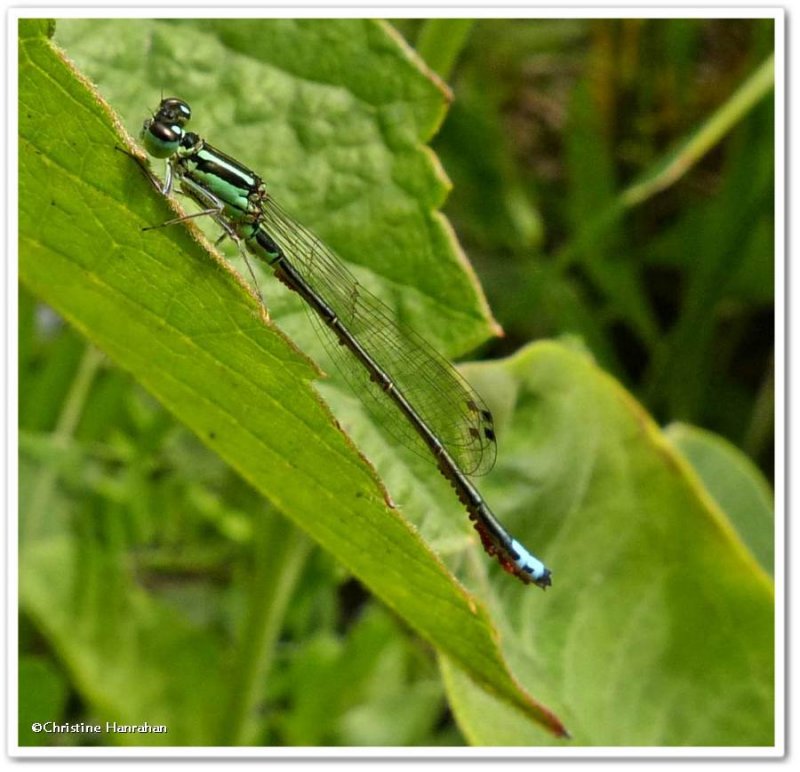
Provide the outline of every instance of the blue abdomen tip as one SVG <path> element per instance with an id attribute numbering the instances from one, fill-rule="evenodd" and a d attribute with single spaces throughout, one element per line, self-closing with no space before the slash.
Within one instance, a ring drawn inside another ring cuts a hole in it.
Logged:
<path id="1" fill-rule="evenodd" d="M 541 561 L 535 557 L 522 545 L 516 540 L 512 540 L 512 547 L 518 556 L 515 562 L 518 568 L 531 576 L 534 581 L 538 583 L 543 581 L 549 584 L 550 572 Z"/>

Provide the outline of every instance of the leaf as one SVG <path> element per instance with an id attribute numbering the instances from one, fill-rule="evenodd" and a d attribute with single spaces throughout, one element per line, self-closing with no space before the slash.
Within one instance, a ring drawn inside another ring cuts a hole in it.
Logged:
<path id="1" fill-rule="evenodd" d="M 689 461 L 718 506 L 723 510 L 764 569 L 772 575 L 774 563 L 774 516 L 771 490 L 763 475 L 748 457 L 728 441 L 710 432 L 684 424 L 677 423 L 668 427 L 665 432 L 668 439 Z"/>
<path id="2" fill-rule="evenodd" d="M 281 511 L 310 534 L 416 630 L 459 662 L 490 690 L 558 733 L 562 726 L 552 714 L 528 695 L 510 672 L 497 647 L 496 629 L 484 605 L 460 586 L 401 513 L 386 507 L 384 490 L 370 468 L 338 429 L 311 385 L 318 373 L 272 324 L 265 324 L 258 304 L 226 262 L 203 249 L 201 237 L 191 225 L 142 233 L 141 225 L 163 222 L 174 214 L 127 157 L 113 149 L 124 142 L 109 111 L 43 37 L 40 24 L 22 22 L 20 52 L 20 276 L 25 285 L 124 368 Z M 293 171 L 294 193 L 322 192 L 317 206 L 323 208 L 330 190 L 365 178 L 372 193 L 350 211 L 339 194 L 336 200 L 342 231 L 322 227 L 335 242 L 355 233 L 354 255 L 376 254 L 366 248 L 381 230 L 374 216 L 366 234 L 354 228 L 371 206 L 389 222 L 389 251 L 381 251 L 383 277 L 397 270 L 398 316 L 418 316 L 439 305 L 439 323 L 429 325 L 451 341 L 475 338 L 476 320 L 486 329 L 480 301 L 464 321 L 460 303 L 465 290 L 474 293 L 471 276 L 453 272 L 462 259 L 443 220 L 427 211 L 444 193 L 430 173 L 436 168 L 419 144 L 437 123 L 442 101 L 431 100 L 431 85 L 414 65 L 413 58 L 379 23 L 256 22 L 238 23 L 120 23 L 88 28 L 100 49 L 108 39 L 123 43 L 127 33 L 156 53 L 158 63 L 181 61 L 181 73 L 206 73 L 210 38 L 220 47 L 212 61 L 227 62 L 215 92 L 224 103 L 228 78 L 267 86 L 238 62 L 253 63 L 253 39 L 260 41 L 259 51 L 292 68 L 279 72 L 285 91 L 274 91 L 267 117 L 280 108 L 295 130 L 287 140 L 276 126 L 268 136 L 271 152 L 288 164 L 329 134 L 332 125 L 320 117 L 331 98 L 335 115 L 345 118 L 367 99 L 374 138 L 382 138 L 384 159 L 372 168 L 359 152 L 365 138 L 351 135 Z M 409 195 L 405 207 L 377 208 L 387 179 Z M 334 63 L 356 79 L 349 87 L 318 82 Z M 406 301 L 402 277 L 430 281 L 427 288 Z M 244 104 L 235 118 L 246 127 L 257 119 Z M 28 592 L 48 586 L 34 572 Z M 453 532 L 468 530 L 463 514 L 450 527 Z M 259 68 L 265 80 L 276 65 L 269 60 Z M 446 261 L 430 260 L 442 248 L 450 251 Z M 322 63 L 312 51 L 324 51 L 331 58 Z M 282 56 L 289 50 L 307 52 L 296 58 Z M 410 254 L 419 238 L 428 246 Z M 414 228 L 399 216 L 411 212 Z M 463 320 L 468 333 L 455 335 Z M 193 88 L 208 87 L 202 76 Z M 449 506 L 459 510 L 450 492 Z"/>
<path id="3" fill-rule="evenodd" d="M 450 185 L 425 143 L 443 120 L 449 92 L 387 26 L 376 22 L 329 20 L 324 23 L 287 19 L 247 23 L 221 20 L 145 21 L 97 20 L 60 22 L 58 36 L 122 117 L 123 125 L 137 133 L 162 94 L 182 97 L 194 107 L 191 129 L 261 174 L 281 206 L 325 240 L 361 279 L 415 329 L 429 329 L 437 348 L 454 356 L 484 342 L 488 328 L 499 330 L 447 221 L 434 210 L 442 204 Z M 316 344 L 298 300 L 289 293 L 277 292 L 271 275 L 260 283 L 273 314 L 303 347 Z M 209 233 L 217 238 L 220 229 L 211 223 Z M 207 63 L 223 61 L 226 67 L 209 67 Z"/>
<path id="4" fill-rule="evenodd" d="M 681 455 L 628 393 L 584 356 L 549 342 L 532 345 L 508 360 L 470 366 L 469 377 L 493 403 L 499 437 L 503 440 L 503 464 L 487 481 L 486 492 L 504 523 L 525 542 L 543 550 L 553 571 L 553 591 L 540 598 L 497 585 L 499 593 L 515 597 L 501 605 L 507 615 L 502 644 L 515 673 L 564 718 L 576 744 L 652 746 L 768 746 L 774 742 L 774 593 L 771 579 L 753 557 Z M 443 667 L 453 710 L 465 735 L 476 745 L 545 745 L 553 741 L 538 728 L 526 725 L 470 680 L 461 667 L 445 659 Z"/>

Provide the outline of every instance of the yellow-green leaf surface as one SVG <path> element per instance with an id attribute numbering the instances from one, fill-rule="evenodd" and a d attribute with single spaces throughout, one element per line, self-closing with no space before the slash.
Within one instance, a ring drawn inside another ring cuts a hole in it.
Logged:
<path id="1" fill-rule="evenodd" d="M 140 228 L 174 216 L 129 158 L 114 150 L 123 140 L 113 126 L 112 113 L 64 61 L 46 36 L 45 22 L 22 22 L 20 50 L 20 274 L 24 284 L 121 365 L 278 508 L 308 532 L 393 609 L 488 688 L 529 717 L 559 732 L 561 723 L 515 679 L 497 645 L 497 627 L 479 600 L 461 587 L 400 512 L 387 508 L 377 477 L 337 427 L 311 385 L 318 372 L 273 326 L 265 323 L 255 299 L 223 263 L 214 260 L 185 227 L 143 233 Z M 399 286 L 416 272 L 425 286 L 397 314 L 418 315 L 437 305 L 442 343 L 475 339 L 478 321 L 487 322 L 470 277 L 457 269 L 461 258 L 443 221 L 429 210 L 445 193 L 435 162 L 419 145 L 441 118 L 443 94 L 386 28 L 374 22 L 310 23 L 249 21 L 245 24 L 161 24 L 115 23 L 87 34 L 100 47 L 130 32 L 138 46 L 169 48 L 164 61 L 176 60 L 174 74 L 224 70 L 237 86 L 266 87 L 235 67 L 240 47 L 249 63 L 256 38 L 265 52 L 283 62 L 281 45 L 294 52 L 279 69 L 284 84 L 283 113 L 299 111 L 290 142 L 277 129 L 267 134 L 276 160 L 293 161 L 288 147 L 305 151 L 293 171 L 283 169 L 289 190 L 318 192 L 317 210 L 333 205 L 346 235 L 357 233 L 356 255 L 362 254 L 379 226 L 358 230 L 366 208 L 387 221 L 390 248 L 376 257 L 396 261 Z M 323 153 L 314 153 L 318 134 L 326 138 L 333 128 L 318 117 L 329 99 L 343 118 L 360 108 L 371 116 L 376 148 L 356 133 L 345 132 Z M 245 135 L 259 119 L 247 110 L 278 110 L 280 93 L 266 89 L 274 98 L 270 104 L 248 105 L 228 96 L 224 114 L 233 112 Z M 453 520 L 463 548 L 480 553 L 462 514 Z M 23 556 L 23 597 L 34 597 L 48 583 L 26 575 Z M 319 82 L 322 68 L 343 78 L 354 72 L 354 86 Z M 156 86 L 136 98 L 152 105 L 160 97 Z M 147 79 L 174 85 L 174 78 L 161 70 Z M 144 88 L 142 79 L 128 74 L 124 82 Z M 408 241 L 421 239 L 428 247 L 412 251 Z M 411 253 L 426 266 L 406 265 Z M 48 561 L 32 553 L 29 566 Z M 448 507 L 461 512 L 450 491 Z M 215 91 L 221 100 L 226 93 L 224 81 Z M 180 95 L 193 99 L 187 84 Z M 209 61 L 211 45 L 221 47 Z M 376 169 L 366 163 L 377 154 Z M 443 249 L 444 260 L 430 260 Z M 348 196 L 358 216 L 348 210 Z"/>
<path id="2" fill-rule="evenodd" d="M 469 368 L 470 379 L 493 396 L 499 430 L 510 458 L 485 487 L 507 524 L 529 542 L 544 544 L 554 575 L 554 592 L 542 603 L 527 595 L 508 605 L 511 630 L 505 651 L 524 683 L 537 683 L 537 694 L 557 709 L 578 743 L 594 745 L 771 745 L 774 741 L 773 584 L 691 468 L 631 396 L 583 356 L 553 344 L 537 344 L 499 366 L 493 363 Z M 472 742 L 517 745 L 549 744 L 548 736 L 528 726 L 445 662 L 446 678 L 459 723 Z M 527 532 L 520 526 L 536 512 L 536 533 Z"/>
<path id="3" fill-rule="evenodd" d="M 728 441 L 710 432 L 685 424 L 673 424 L 666 428 L 666 436 L 688 459 L 719 507 L 724 511 L 745 542 L 764 568 L 772 575 L 774 564 L 774 509 L 771 490 L 763 475 L 748 457 Z"/>

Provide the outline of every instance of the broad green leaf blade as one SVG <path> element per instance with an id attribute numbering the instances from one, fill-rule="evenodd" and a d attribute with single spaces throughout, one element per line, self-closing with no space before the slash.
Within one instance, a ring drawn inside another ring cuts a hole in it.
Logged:
<path id="1" fill-rule="evenodd" d="M 268 499 L 335 556 L 405 620 L 465 668 L 488 689 L 557 733 L 562 729 L 558 719 L 520 687 L 497 648 L 496 630 L 483 605 L 459 586 L 400 513 L 385 506 L 385 494 L 372 471 L 336 426 L 311 385 L 318 372 L 275 328 L 264 323 L 256 299 L 245 291 L 237 275 L 202 248 L 193 228 L 168 228 L 142 234 L 141 225 L 162 222 L 174 213 L 155 193 L 130 159 L 113 149 L 124 140 L 112 129 L 112 115 L 63 62 L 35 24 L 23 24 L 20 51 L 20 277 L 31 292 L 58 310 L 69 322 L 122 366 Z M 397 44 L 383 32 L 376 43 L 377 26 L 367 28 L 369 42 L 381 52 Z M 361 63 L 368 68 L 370 46 L 361 50 Z"/>
<path id="2" fill-rule="evenodd" d="M 161 21 L 95 20 L 59 22 L 56 37 L 122 118 L 127 130 L 137 133 L 162 96 L 181 96 L 193 106 L 192 129 L 260 174 L 281 206 L 324 239 L 364 282 L 415 329 L 427 329 L 436 348 L 454 357 L 482 343 L 490 332 L 499 330 L 448 222 L 438 212 L 450 185 L 436 159 L 425 146 L 443 119 L 450 93 L 386 24 L 356 20 L 183 20 Z M 303 347 L 316 344 L 298 300 L 275 291 L 266 277 L 261 283 L 272 313 Z M 214 239 L 220 230 L 210 224 Z"/>
<path id="3" fill-rule="evenodd" d="M 696 427 L 678 423 L 668 427 L 665 433 L 668 439 L 687 459 L 692 465 L 716 503 L 724 512 L 765 570 L 772 574 L 774 565 L 774 511 L 771 490 L 763 475 L 748 457 L 724 438 Z"/>
<path id="4" fill-rule="evenodd" d="M 515 673 L 564 716 L 576 743 L 590 745 L 771 745 L 774 741 L 774 593 L 771 579 L 751 555 L 728 520 L 698 482 L 697 476 L 632 397 L 584 356 L 549 342 L 529 347 L 507 361 L 470 366 L 468 375 L 493 402 L 499 436 L 504 438 L 503 462 L 485 488 L 503 520 L 523 541 L 542 547 L 553 570 L 553 591 L 543 599 L 526 594 L 503 606 L 509 614 L 502 641 Z M 534 727 L 526 727 L 452 663 L 443 663 L 452 706 L 466 737 L 477 744 L 548 744 L 553 740 Z"/>

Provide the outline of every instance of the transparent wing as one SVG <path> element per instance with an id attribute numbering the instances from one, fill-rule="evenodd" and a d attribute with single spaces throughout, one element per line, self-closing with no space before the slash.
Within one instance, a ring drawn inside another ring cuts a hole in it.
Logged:
<path id="1" fill-rule="evenodd" d="M 469 475 L 486 474 L 495 463 L 496 445 L 492 416 L 484 402 L 448 361 L 439 354 L 416 332 L 396 322 L 390 308 L 360 284 L 335 254 L 314 235 L 287 214 L 270 198 L 264 203 L 262 224 L 304 280 L 330 307 L 442 443 L 462 471 Z M 380 387 L 370 381 L 368 371 L 345 348 L 331 329 L 313 313 L 309 312 L 319 336 L 349 384 L 380 423 L 399 441 L 422 456 L 430 457 L 430 451 L 411 425 Z"/>

